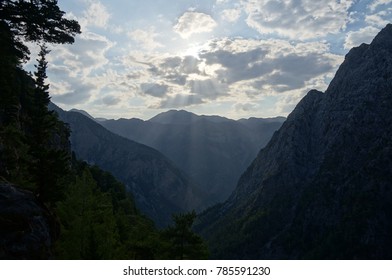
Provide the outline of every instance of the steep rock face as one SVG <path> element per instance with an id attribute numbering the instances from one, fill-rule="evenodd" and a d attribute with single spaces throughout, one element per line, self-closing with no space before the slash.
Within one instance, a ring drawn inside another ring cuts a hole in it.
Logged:
<path id="1" fill-rule="evenodd" d="M 45 259 L 52 258 L 52 246 L 58 233 L 59 228 L 53 217 L 42 203 L 40 203 L 32 193 L 18 188 L 8 183 L 0 181 L 0 259 Z"/>
<path id="2" fill-rule="evenodd" d="M 109 120 L 100 123 L 109 130 L 122 136 L 157 149 L 170 159 L 208 193 L 208 198 L 205 202 L 206 206 L 226 200 L 234 189 L 239 178 L 255 157 L 260 149 L 266 144 L 273 134 L 281 125 L 285 118 L 267 119 L 254 119 L 236 121 L 217 116 L 200 116 L 189 112 L 172 110 L 158 115 L 147 121 L 132 119 Z"/>
<path id="3" fill-rule="evenodd" d="M 204 200 L 204 195 L 196 184 L 192 183 L 185 174 L 180 171 L 165 157 L 154 149 L 119 136 L 107 130 L 99 124 L 87 117 L 77 112 L 66 112 L 58 108 L 56 110 L 63 121 L 70 124 L 72 149 L 76 154 L 78 158 L 97 165 L 104 170 L 111 172 L 116 178 L 126 185 L 127 189 L 134 195 L 137 206 L 141 211 L 152 219 L 159 226 L 164 226 L 170 223 L 172 214 L 182 212 L 189 211 L 194 209 L 199 210 Z"/>
<path id="4" fill-rule="evenodd" d="M 310 91 L 297 106 L 283 125 L 242 176 L 235 191 L 226 202 L 211 209 L 201 216 L 197 228 L 208 240 L 215 258 L 269 258 L 290 259 L 305 258 L 328 259 L 370 259 L 391 258 L 392 234 L 392 130 L 392 25 L 388 25 L 376 37 L 370 45 L 364 44 L 350 51 L 326 92 Z"/>

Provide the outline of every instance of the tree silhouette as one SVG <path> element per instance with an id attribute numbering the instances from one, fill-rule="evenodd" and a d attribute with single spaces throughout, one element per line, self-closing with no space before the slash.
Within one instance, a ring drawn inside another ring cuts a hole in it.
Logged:
<path id="1" fill-rule="evenodd" d="M 174 259 L 206 259 L 208 256 L 208 250 L 202 238 L 193 232 L 191 228 L 197 215 L 194 210 L 192 212 L 184 214 L 173 215 L 174 225 L 169 227 L 162 232 L 162 237 L 165 244 L 164 252 L 167 254 L 163 258 Z"/>
<path id="2" fill-rule="evenodd" d="M 59 44 L 70 43 L 74 43 L 74 36 L 80 33 L 80 26 L 77 21 L 64 18 L 65 12 L 61 11 L 57 4 L 57 0 L 19 0 L 15 1 L 11 0 L 0 0 L 0 17 L 1 23 L 10 33 L 17 54 L 22 59 L 27 59 L 29 54 L 28 48 L 23 43 L 21 39 L 34 42 L 43 42 Z"/>

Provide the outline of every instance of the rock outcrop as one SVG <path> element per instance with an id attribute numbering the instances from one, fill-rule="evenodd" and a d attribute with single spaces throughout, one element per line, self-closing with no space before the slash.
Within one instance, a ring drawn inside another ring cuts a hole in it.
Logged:
<path id="1" fill-rule="evenodd" d="M 59 233 L 59 227 L 53 216 L 48 210 L 31 192 L 20 189 L 6 182 L 0 181 L 0 259 L 49 259 L 53 257 L 52 251 L 54 242 Z"/>

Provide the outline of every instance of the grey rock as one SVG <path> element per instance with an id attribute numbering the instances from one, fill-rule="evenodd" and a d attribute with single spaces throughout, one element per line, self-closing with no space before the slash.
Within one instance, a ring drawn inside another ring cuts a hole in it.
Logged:
<path id="1" fill-rule="evenodd" d="M 49 259 L 53 257 L 52 250 L 53 244 L 59 233 L 59 227 L 53 216 L 48 210 L 31 192 L 24 190 L 5 182 L 0 181 L 0 259 Z"/>

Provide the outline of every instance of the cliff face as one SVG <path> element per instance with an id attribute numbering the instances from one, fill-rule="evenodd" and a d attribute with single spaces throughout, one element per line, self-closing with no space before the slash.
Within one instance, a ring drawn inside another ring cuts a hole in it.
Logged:
<path id="1" fill-rule="evenodd" d="M 32 193 L 18 188 L 8 183 L 0 182 L 0 259 L 48 259 L 53 257 L 52 252 L 52 245 L 59 233 L 59 228 L 54 218 L 44 205 L 38 201 Z"/>
<path id="2" fill-rule="evenodd" d="M 313 90 L 308 93 L 289 116 L 287 120 L 242 176 L 235 191 L 225 203 L 206 212 L 200 218 L 198 229 L 209 241 L 214 255 L 219 258 L 344 258 L 391 258 L 392 234 L 392 119 L 392 25 L 387 25 L 376 37 L 370 45 L 364 44 L 351 50 L 325 93 Z"/>

